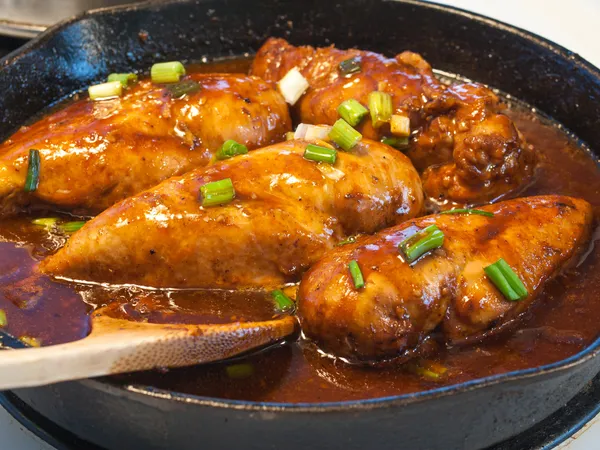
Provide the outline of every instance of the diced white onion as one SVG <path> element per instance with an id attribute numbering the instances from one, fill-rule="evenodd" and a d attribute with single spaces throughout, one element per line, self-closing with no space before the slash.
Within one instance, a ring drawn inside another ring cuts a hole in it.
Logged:
<path id="1" fill-rule="evenodd" d="M 327 125 L 312 125 L 302 123 L 298 125 L 294 134 L 294 138 L 296 139 L 317 140 L 315 139 L 327 140 L 332 127 Z"/>
<path id="2" fill-rule="evenodd" d="M 390 128 L 392 133 L 396 136 L 405 137 L 410 136 L 410 120 L 407 116 L 397 115 L 392 115 L 390 123 Z"/>
<path id="3" fill-rule="evenodd" d="M 309 87 L 309 83 L 300 72 L 297 67 L 293 67 L 278 83 L 278 88 L 287 103 L 293 106 Z"/>
<path id="4" fill-rule="evenodd" d="M 121 96 L 122 92 L 122 85 L 120 81 L 114 81 L 95 85 L 88 87 L 88 92 L 90 99 L 95 100 L 99 100 L 111 98 Z"/>

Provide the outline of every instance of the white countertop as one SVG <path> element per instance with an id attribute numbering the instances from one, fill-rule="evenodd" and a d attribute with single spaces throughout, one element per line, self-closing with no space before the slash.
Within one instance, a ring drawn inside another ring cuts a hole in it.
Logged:
<path id="1" fill-rule="evenodd" d="M 455 6 L 489 16 L 530 31 L 547 38 L 579 54 L 600 68 L 600 39 L 597 34 L 598 20 L 600 16 L 600 0 L 445 0 L 437 0 L 437 2 Z M 2 441 L 0 448 L 14 450 L 54 450 L 24 429 L 5 411 L 0 407 L 0 434 Z M 578 433 L 560 446 L 560 450 L 589 450 L 600 449 L 600 415 Z"/>

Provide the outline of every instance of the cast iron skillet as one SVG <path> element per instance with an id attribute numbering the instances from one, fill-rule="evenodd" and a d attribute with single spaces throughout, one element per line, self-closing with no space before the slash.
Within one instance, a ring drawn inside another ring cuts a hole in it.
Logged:
<path id="1" fill-rule="evenodd" d="M 566 126 L 591 147 L 600 149 L 600 71 L 574 54 L 537 36 L 486 18 L 455 9 L 409 0 L 394 1 L 352 0 L 346 2 L 282 0 L 199 0 L 145 4 L 97 11 L 63 22 L 2 61 L 0 72 L 0 138 L 5 138 L 32 115 L 68 94 L 103 79 L 108 73 L 147 69 L 156 60 L 200 61 L 254 52 L 268 36 L 282 36 L 297 44 L 353 46 L 393 55 L 406 48 L 421 53 L 434 67 L 490 84 L 538 108 Z M 380 399 L 324 404 L 270 404 L 203 398 L 141 386 L 120 387 L 105 379 L 70 382 L 46 387 L 14 391 L 17 396 L 41 414 L 84 439 L 110 449 L 184 449 L 193 448 L 280 449 L 321 448 L 334 449 L 472 449 L 486 447 L 507 438 L 535 424 L 567 402 L 600 371 L 600 339 L 584 351 L 564 361 L 539 368 L 504 374 L 426 392 Z"/>

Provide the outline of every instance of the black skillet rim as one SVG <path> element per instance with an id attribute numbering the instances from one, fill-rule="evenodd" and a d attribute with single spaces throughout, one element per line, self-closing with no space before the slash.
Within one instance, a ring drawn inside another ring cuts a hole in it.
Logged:
<path id="1" fill-rule="evenodd" d="M 75 382 L 90 384 L 90 388 L 105 391 L 125 391 L 132 394 L 205 406 L 253 411 L 297 412 L 325 412 L 364 410 L 410 404 L 484 388 L 506 382 L 544 376 L 555 372 L 567 370 L 600 356 L 600 336 L 595 341 L 579 353 L 557 362 L 534 368 L 509 372 L 472 380 L 467 382 L 415 393 L 369 399 L 335 402 L 311 403 L 285 403 L 227 400 L 170 391 L 149 386 L 131 384 L 123 385 L 113 382 L 107 378 L 80 380 Z M 403 3 L 441 11 L 450 15 L 458 15 L 519 37 L 549 50 L 600 80 L 600 70 L 579 55 L 539 35 L 488 17 L 462 9 L 420 0 L 383 0 L 392 2 Z M 64 20 L 51 27 L 23 46 L 0 60 L 2 66 L 9 65 L 32 50 L 41 46 L 54 34 L 73 23 L 88 17 L 105 14 L 114 14 L 123 11 L 141 10 L 167 4 L 182 3 L 190 3 L 194 0 L 150 0 L 142 3 L 112 7 L 95 9 Z M 201 4 L 204 0 L 195 0 Z"/>
<path id="2" fill-rule="evenodd" d="M 494 445 L 486 450 L 549 450 L 556 447 L 577 433 L 600 412 L 600 405 L 589 400 L 600 395 L 600 373 L 590 382 L 589 387 L 578 394 L 565 405 L 545 419 L 515 436 Z M 103 448 L 90 443 L 61 427 L 36 411 L 10 391 L 0 392 L 0 407 L 4 407 L 13 418 L 34 435 L 59 450 L 72 450 L 76 449 L 97 450 L 103 450 Z M 523 440 L 528 441 L 528 447 L 523 447 Z M 556 434 L 557 429 L 561 431 Z"/>

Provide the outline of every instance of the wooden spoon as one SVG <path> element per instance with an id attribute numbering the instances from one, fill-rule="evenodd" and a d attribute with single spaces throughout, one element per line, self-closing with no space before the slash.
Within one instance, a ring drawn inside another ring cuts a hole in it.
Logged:
<path id="1" fill-rule="evenodd" d="M 295 330 L 297 322 L 293 316 L 287 316 L 269 321 L 206 325 L 140 323 L 109 317 L 100 309 L 92 314 L 92 332 L 82 340 L 46 347 L 0 351 L 0 390 L 37 386 L 70 380 L 165 367 L 181 367 L 225 359 L 256 348 L 276 342 L 292 334 Z"/>

